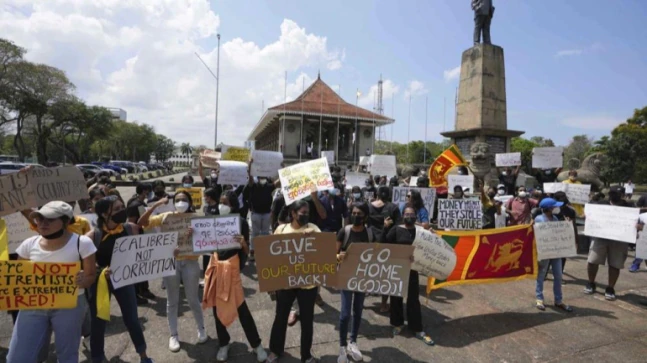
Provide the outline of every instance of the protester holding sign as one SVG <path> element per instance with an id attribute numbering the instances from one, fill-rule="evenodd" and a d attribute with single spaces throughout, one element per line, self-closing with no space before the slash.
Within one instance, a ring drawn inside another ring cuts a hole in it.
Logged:
<path id="1" fill-rule="evenodd" d="M 254 163 L 253 159 L 249 161 L 248 178 L 248 183 L 247 187 L 249 194 L 249 201 L 250 205 L 252 226 L 250 242 L 250 250 L 249 257 L 250 261 L 254 261 L 254 252 L 253 241 L 254 237 L 268 235 L 270 234 L 271 222 L 271 209 L 273 200 L 272 193 L 275 188 L 267 176 L 258 177 L 256 183 L 251 174 L 251 169 Z"/>
<path id="2" fill-rule="evenodd" d="M 223 186 L 218 183 L 218 175 L 219 171 L 217 168 L 211 169 L 209 176 L 205 177 L 202 160 L 198 165 L 198 172 L 203 182 L 205 189 L 213 188 L 216 194 L 216 201 L 218 201 L 223 190 Z"/>
<path id="3" fill-rule="evenodd" d="M 215 321 L 218 340 L 220 346 L 217 355 L 217 361 L 227 361 L 230 338 L 227 328 L 238 318 L 250 345 L 254 350 L 259 362 L 265 361 L 267 354 L 264 349 L 253 317 L 245 300 L 240 272 L 244 268 L 249 250 L 247 243 L 249 236 L 249 226 L 246 220 L 240 219 L 240 226 L 241 236 L 237 236 L 242 248 L 214 252 L 205 273 L 204 295 L 202 303 L 202 309 L 212 308 Z M 231 213 L 238 213 L 240 209 L 238 199 L 234 192 L 228 191 L 221 195 L 220 204 L 220 215 L 227 215 Z M 227 286 L 224 294 L 218 289 Z"/>
<path id="4" fill-rule="evenodd" d="M 416 212 L 416 224 L 421 226 L 426 229 L 429 228 L 429 213 L 425 206 L 420 192 L 411 188 L 407 193 L 406 197 L 409 205 L 413 206 Z"/>
<path id="5" fill-rule="evenodd" d="M 200 269 L 198 262 L 198 256 L 176 256 L 176 272 L 174 276 L 164 277 L 164 283 L 166 287 L 167 295 L 167 317 L 170 331 L 169 346 L 169 350 L 173 352 L 178 352 L 180 348 L 178 337 L 177 319 L 179 306 L 180 292 L 180 285 L 183 284 L 186 298 L 192 311 L 197 327 L 198 334 L 197 343 L 202 344 L 206 342 L 208 338 L 204 326 L 204 318 L 200 304 L 199 291 Z M 189 193 L 185 191 L 181 191 L 174 194 L 173 203 L 175 207 L 175 212 L 168 212 L 156 215 L 151 217 L 155 209 L 167 204 L 169 201 L 166 197 L 157 202 L 139 218 L 138 225 L 143 228 L 149 228 L 162 227 L 168 215 L 179 213 L 196 213 L 193 208 L 192 199 Z"/>
<path id="6" fill-rule="evenodd" d="M 533 207 L 534 209 L 537 205 L 537 201 L 530 199 L 525 186 L 519 186 L 517 189 L 516 197 L 509 199 L 505 206 L 509 216 L 509 225 L 513 226 L 525 224 L 529 224 L 532 220 L 531 216 Z"/>
<path id="7" fill-rule="evenodd" d="M 574 311 L 571 307 L 563 303 L 562 284 L 562 258 L 553 258 L 544 260 L 538 261 L 538 270 L 536 282 L 536 308 L 542 311 L 545 311 L 543 288 L 545 277 L 549 267 L 552 267 L 553 275 L 553 289 L 555 302 L 554 306 L 566 312 L 570 312 Z M 555 214 L 559 213 L 560 207 L 564 204 L 551 198 L 545 198 L 540 202 L 539 207 L 543 213 L 534 219 L 535 223 L 547 223 L 559 221 Z"/>
<path id="8" fill-rule="evenodd" d="M 300 308 L 301 334 L 300 344 L 301 362 L 313 363 L 317 360 L 312 356 L 311 352 L 313 336 L 313 325 L 315 300 L 317 296 L 317 290 L 316 286 L 307 286 L 307 287 L 276 291 L 276 314 L 272 329 L 270 340 L 270 355 L 267 362 L 276 362 L 283 353 L 285 348 L 285 344 L 288 321 L 295 298 Z M 274 234 L 307 233 L 305 234 L 320 232 L 319 228 L 315 225 L 309 222 L 309 203 L 303 200 L 296 200 L 290 207 L 290 224 L 285 224 L 278 227 Z"/>
<path id="9" fill-rule="evenodd" d="M 91 293 L 90 306 L 92 318 L 91 349 L 92 363 L 99 363 L 106 359 L 104 350 L 106 325 L 110 318 L 110 293 L 114 294 L 121 311 L 124 323 L 128 331 L 136 351 L 140 355 L 141 363 L 153 363 L 152 359 L 148 357 L 146 352 L 147 348 L 142 328 L 138 319 L 136 293 L 134 284 L 115 289 L 109 277 L 111 273 L 110 267 L 115 243 L 119 238 L 138 234 L 138 226 L 127 222 L 127 211 L 122 201 L 112 196 L 104 198 L 95 204 L 95 210 L 97 214 L 97 228 L 86 235 L 93 239 L 94 244 L 97 248 L 96 263 L 100 272 L 98 279 L 91 287 Z"/>
<path id="10" fill-rule="evenodd" d="M 36 362 L 41 348 L 49 345 L 50 334 L 45 333 L 51 328 L 55 332 L 56 351 L 58 362 L 79 362 L 79 348 L 84 314 L 88 308 L 84 291 L 93 284 L 96 278 L 95 263 L 96 248 L 89 238 L 70 232 L 67 228 L 74 217 L 72 208 L 65 202 L 56 201 L 45 204 L 38 212 L 30 214 L 30 220 L 35 220 L 39 235 L 25 240 L 16 251 L 20 259 L 36 262 L 65 263 L 64 267 L 82 263 L 82 271 L 76 275 L 76 307 L 69 309 L 59 308 L 43 311 L 34 306 L 27 307 L 19 313 L 14 328 L 7 358 L 8 363 Z"/>
<path id="11" fill-rule="evenodd" d="M 417 271 L 411 269 L 409 279 L 406 307 L 406 313 L 409 329 L 414 333 L 416 338 L 431 346 L 435 344 L 431 337 L 425 333 L 423 329 L 421 307 L 419 299 L 419 275 Z M 414 206 L 408 205 L 404 208 L 403 215 L 403 225 L 399 225 L 389 230 L 385 237 L 383 235 L 383 241 L 387 243 L 412 245 L 415 239 L 416 233 L 416 212 Z M 404 327 L 405 318 L 404 314 L 403 297 L 391 296 L 391 305 L 390 322 L 393 328 L 392 332 L 394 337 L 400 335 Z M 385 221 L 385 226 L 391 224 Z"/>
<path id="12" fill-rule="evenodd" d="M 563 183 L 566 184 L 581 184 L 581 182 L 577 180 L 578 174 L 576 170 L 570 170 L 568 174 L 568 179 L 564 180 Z M 577 214 L 577 217 L 582 218 L 584 217 L 584 205 L 582 204 L 577 204 L 573 203 L 572 206 L 575 210 Z"/>

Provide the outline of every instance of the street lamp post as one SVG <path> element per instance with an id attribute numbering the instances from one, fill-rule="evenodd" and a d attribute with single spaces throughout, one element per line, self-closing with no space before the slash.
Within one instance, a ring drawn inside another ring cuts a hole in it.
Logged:
<path id="1" fill-rule="evenodd" d="M 215 121 L 214 144 L 214 151 L 217 146 L 218 124 L 218 112 L 219 90 L 219 74 L 220 52 L 220 34 L 217 34 L 218 45 L 217 48 L 217 69 L 215 75 L 210 68 L 199 55 L 196 51 L 195 54 L 213 77 L 216 81 L 216 93 L 215 114 Z"/>

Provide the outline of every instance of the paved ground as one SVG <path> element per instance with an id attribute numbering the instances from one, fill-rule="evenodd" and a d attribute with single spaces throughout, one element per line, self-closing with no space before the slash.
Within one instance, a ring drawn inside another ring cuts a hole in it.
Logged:
<path id="1" fill-rule="evenodd" d="M 358 343 L 368 362 L 647 362 L 647 310 L 638 303 L 647 299 L 647 269 L 634 274 L 622 271 L 616 290 L 619 299 L 614 302 L 605 302 L 603 292 L 607 271 L 601 268 L 598 280 L 603 289 L 593 296 L 584 295 L 582 291 L 586 278 L 586 256 L 580 256 L 567 261 L 564 291 L 565 301 L 574 307 L 575 313 L 567 314 L 548 308 L 545 313 L 534 309 L 534 280 L 528 280 L 512 283 L 452 287 L 433 292 L 429 299 L 422 297 L 424 326 L 438 345 L 429 348 L 409 334 L 391 339 L 388 317 L 377 313 L 378 298 L 367 298 Z M 186 302 L 181 306 L 180 329 L 181 351 L 175 354 L 168 351 L 168 327 L 165 315 L 166 295 L 160 288 L 160 280 L 150 284 L 158 299 L 150 305 L 138 310 L 151 355 L 158 362 L 214 362 L 218 346 L 212 312 L 204 312 L 210 339 L 205 345 L 195 346 L 196 333 L 193 318 Z M 340 296 L 336 292 L 322 289 L 325 306 L 315 308 L 315 331 L 313 352 L 325 362 L 335 363 L 338 350 L 338 327 Z M 275 305 L 266 294 L 257 292 L 256 268 L 252 264 L 245 268 L 243 282 L 248 303 L 266 348 L 268 344 Z M 139 362 L 123 322 L 118 306 L 113 298 L 112 319 L 106 334 L 106 353 L 111 362 Z M 229 330 L 233 340 L 229 362 L 254 362 L 240 325 L 236 322 Z M 280 362 L 298 362 L 300 329 L 298 324 L 288 330 L 286 350 L 296 358 L 286 357 Z M 7 314 L 0 314 L 0 363 L 4 361 L 11 333 L 11 321 Z M 552 279 L 544 286 L 547 303 L 552 301 Z M 51 353 L 49 362 L 56 362 Z M 424 285 L 419 289 L 424 296 Z M 626 265 L 632 261 L 632 252 Z"/>

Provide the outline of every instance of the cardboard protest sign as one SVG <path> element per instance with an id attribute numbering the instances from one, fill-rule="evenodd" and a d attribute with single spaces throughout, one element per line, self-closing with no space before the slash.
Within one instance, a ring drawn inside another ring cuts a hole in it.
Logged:
<path id="1" fill-rule="evenodd" d="M 259 286 L 259 292 L 265 292 L 316 285 L 321 286 L 334 286 L 337 267 L 336 254 L 336 235 L 332 233 L 314 233 L 307 235 L 300 233 L 280 234 L 258 237 L 254 237 L 254 247 Z"/>
<path id="2" fill-rule="evenodd" d="M 321 154 L 322 157 L 326 158 L 328 162 L 330 165 L 334 165 L 335 163 L 335 152 L 333 151 L 322 151 Z"/>
<path id="3" fill-rule="evenodd" d="M 31 226 L 26 218 L 19 212 L 18 212 L 2 217 L 5 222 L 7 232 L 8 244 L 8 249 L 10 254 L 16 253 L 16 250 L 24 240 L 37 235 L 37 233 L 30 228 Z"/>
<path id="4" fill-rule="evenodd" d="M 36 201 L 36 206 L 41 206 L 51 201 L 75 201 L 81 199 L 87 199 L 89 196 L 83 172 L 75 166 L 69 167 L 47 168 L 36 168 L 31 170 L 29 184 L 31 184 L 35 193 Z"/>
<path id="5" fill-rule="evenodd" d="M 495 154 L 495 163 L 497 167 L 517 166 L 521 164 L 521 155 L 520 151 L 515 153 L 499 153 Z"/>
<path id="6" fill-rule="evenodd" d="M 549 194 L 553 194 L 557 192 L 566 192 L 567 188 L 568 188 L 568 184 L 562 183 L 543 183 L 543 192 Z"/>
<path id="7" fill-rule="evenodd" d="M 193 206 L 196 210 L 202 207 L 202 198 L 203 200 L 202 188 L 194 187 L 190 188 L 178 188 L 174 191 L 177 192 L 184 191 L 190 194 L 192 201 Z"/>
<path id="8" fill-rule="evenodd" d="M 568 221 L 553 221 L 551 222 L 535 223 L 533 226 L 535 234 L 537 253 L 537 260 L 572 257 L 577 255 L 577 251 L 575 238 L 575 234 L 572 222 Z"/>
<path id="9" fill-rule="evenodd" d="M 45 309 L 69 309 L 77 306 L 78 288 L 76 284 L 76 276 L 80 270 L 80 262 L 70 263 L 45 263 L 26 261 L 0 261 L 0 310 Z"/>
<path id="10" fill-rule="evenodd" d="M 346 172 L 345 179 L 346 177 L 346 186 L 347 188 L 351 188 L 355 186 L 362 188 L 365 186 L 365 182 L 369 175 L 364 173 L 352 172 Z"/>
<path id="11" fill-rule="evenodd" d="M 251 152 L 248 148 L 223 145 L 221 148 L 221 152 L 222 160 L 240 161 L 246 163 L 249 161 Z"/>
<path id="12" fill-rule="evenodd" d="M 282 190 L 286 205 L 290 205 L 295 201 L 310 195 L 314 187 L 318 191 L 328 190 L 333 189 L 334 185 L 332 179 L 327 161 L 324 157 L 290 166 L 279 170 L 279 176 Z"/>
<path id="13" fill-rule="evenodd" d="M 244 185 L 248 183 L 248 164 L 244 162 L 236 161 L 219 161 L 220 170 L 218 178 L 218 184 L 223 185 Z"/>
<path id="14" fill-rule="evenodd" d="M 258 177 L 270 177 L 275 178 L 278 174 L 278 170 L 282 168 L 283 158 L 283 154 L 279 152 L 257 150 L 253 150 L 252 155 L 253 162 L 251 165 L 251 175 Z"/>
<path id="15" fill-rule="evenodd" d="M 411 268 L 423 276 L 432 277 L 441 280 L 446 279 L 452 272 L 456 266 L 457 258 L 454 248 L 447 243 L 444 239 L 432 232 L 424 229 L 420 227 L 416 227 L 416 235 L 413 244 L 414 250 L 413 252 L 414 260 Z"/>
<path id="16" fill-rule="evenodd" d="M 569 201 L 573 204 L 580 204 L 584 205 L 590 201 L 590 196 L 591 184 L 564 184 L 567 185 L 566 191 L 566 195 Z"/>
<path id="17" fill-rule="evenodd" d="M 585 222 L 584 234 L 590 237 L 594 237 L 636 244 L 636 225 L 639 219 L 639 208 L 634 208 L 595 204 L 585 204 L 585 213 L 586 217 Z"/>
<path id="18" fill-rule="evenodd" d="M 203 167 L 213 169 L 218 169 L 218 162 L 221 158 L 221 153 L 208 149 L 204 149 L 200 155 L 200 161 L 203 166 Z"/>
<path id="19" fill-rule="evenodd" d="M 372 175 L 387 176 L 387 179 L 397 175 L 396 166 L 396 162 L 395 155 L 372 155 L 370 158 L 370 170 Z"/>
<path id="20" fill-rule="evenodd" d="M 563 166 L 563 147 L 541 147 L 539 148 L 533 148 L 532 155 L 532 168 L 545 169 L 559 168 Z"/>
<path id="21" fill-rule="evenodd" d="M 337 288 L 343 290 L 402 297 L 407 297 L 409 276 L 414 247 L 406 245 L 363 243 L 352 243 L 346 252 L 344 260 L 339 267 L 337 279 Z"/>
<path id="22" fill-rule="evenodd" d="M 177 246 L 177 242 L 178 232 L 162 233 L 125 236 L 116 240 L 113 250 L 111 265 L 111 273 L 110 278 L 115 289 L 125 286 L 162 277 L 175 275 L 176 267 L 174 255 L 174 251 Z"/>
<path id="23" fill-rule="evenodd" d="M 457 230 L 471 230 L 482 229 L 482 221 L 483 217 L 481 201 L 477 199 L 438 199 L 438 228 L 442 229 Z"/>
<path id="24" fill-rule="evenodd" d="M 461 186 L 464 193 L 474 193 L 474 175 L 448 175 L 448 184 L 449 182 L 448 191 L 450 193 L 454 193 L 454 189 L 457 185 Z"/>
<path id="25" fill-rule="evenodd" d="M 9 174 L 0 176 L 0 216 L 4 216 L 23 210 L 36 207 L 36 198 L 33 189 L 33 185 L 28 183 L 29 178 L 28 174 L 16 173 Z"/>
<path id="26" fill-rule="evenodd" d="M 206 218 L 198 218 L 191 220 L 191 226 L 193 230 L 192 239 L 193 251 L 197 253 L 216 251 L 221 251 L 238 248 L 241 248 L 241 244 L 234 239 L 234 237 L 240 235 L 240 216 L 237 214 Z"/>
<path id="27" fill-rule="evenodd" d="M 167 233 L 177 232 L 177 246 L 179 250 L 179 256 L 185 256 L 194 255 L 193 250 L 193 246 L 191 238 L 189 235 L 188 231 L 191 226 L 191 221 L 195 216 L 195 214 L 189 213 L 177 213 L 173 214 L 170 214 L 166 216 L 160 229 L 160 232 Z"/>

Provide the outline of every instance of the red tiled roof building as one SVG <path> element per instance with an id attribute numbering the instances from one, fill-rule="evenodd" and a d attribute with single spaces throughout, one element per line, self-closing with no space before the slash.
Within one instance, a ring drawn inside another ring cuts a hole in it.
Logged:
<path id="1" fill-rule="evenodd" d="M 319 76 L 315 82 L 293 101 L 272 107 L 267 110 L 249 135 L 248 140 L 255 140 L 255 148 L 261 150 L 282 151 L 285 159 L 300 160 L 308 157 L 308 150 L 311 149 L 313 156 L 320 156 L 322 151 L 335 151 L 335 161 L 347 163 L 357 161 L 359 157 L 364 155 L 367 149 L 372 153 L 374 142 L 375 128 L 393 123 L 393 119 L 356 106 L 345 101 L 323 81 Z M 357 126 L 359 138 L 358 143 L 354 142 L 354 131 Z"/>

